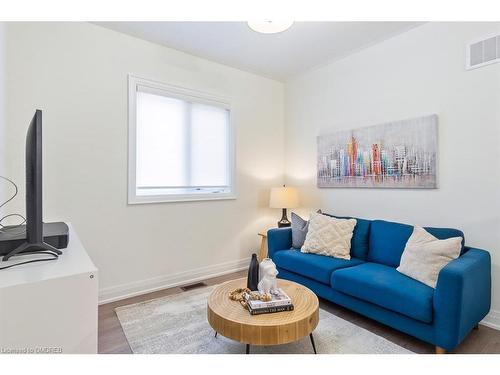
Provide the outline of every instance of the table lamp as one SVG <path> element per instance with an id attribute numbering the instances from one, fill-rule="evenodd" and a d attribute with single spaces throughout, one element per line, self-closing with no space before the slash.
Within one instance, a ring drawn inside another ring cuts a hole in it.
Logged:
<path id="1" fill-rule="evenodd" d="M 282 209 L 282 217 L 278 223 L 279 228 L 283 227 L 287 227 L 291 226 L 291 222 L 287 219 L 287 208 L 294 208 L 298 206 L 298 193 L 296 189 L 291 187 L 287 187 L 286 188 L 284 184 L 283 187 L 275 188 L 271 188 L 270 198 L 270 202 L 269 204 L 270 208 L 278 208 Z"/>

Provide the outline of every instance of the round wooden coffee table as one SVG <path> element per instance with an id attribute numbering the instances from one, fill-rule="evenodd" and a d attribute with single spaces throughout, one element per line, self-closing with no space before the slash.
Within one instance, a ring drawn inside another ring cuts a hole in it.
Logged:
<path id="1" fill-rule="evenodd" d="M 294 306 L 294 311 L 257 315 L 252 315 L 237 302 L 229 299 L 230 292 L 238 288 L 246 287 L 246 278 L 241 278 L 224 283 L 215 288 L 209 296 L 207 312 L 208 316 L 208 322 L 215 331 L 226 337 L 246 344 L 246 353 L 249 353 L 250 345 L 277 345 L 295 342 L 309 334 L 314 353 L 317 353 L 312 333 L 319 322 L 319 302 L 317 297 L 311 290 L 297 283 L 285 280 L 278 280 L 278 287 L 282 288 L 290 297 Z"/>

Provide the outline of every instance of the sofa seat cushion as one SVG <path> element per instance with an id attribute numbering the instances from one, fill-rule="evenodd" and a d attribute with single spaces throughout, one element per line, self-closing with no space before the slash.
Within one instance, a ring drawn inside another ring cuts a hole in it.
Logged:
<path id="1" fill-rule="evenodd" d="M 298 274 L 328 285 L 330 284 L 331 275 L 333 271 L 342 268 L 355 266 L 363 263 L 361 260 L 354 258 L 347 260 L 317 254 L 303 253 L 295 249 L 288 250 L 282 250 L 275 253 L 273 257 L 273 261 L 278 267 Z"/>
<path id="2" fill-rule="evenodd" d="M 332 272 L 331 283 L 332 288 L 349 295 L 385 308 L 402 314 L 425 323 L 431 323 L 433 319 L 433 299 L 434 289 L 418 281 L 412 279 L 400 273 L 392 267 L 375 263 L 366 263 L 352 267 L 338 270 Z"/>

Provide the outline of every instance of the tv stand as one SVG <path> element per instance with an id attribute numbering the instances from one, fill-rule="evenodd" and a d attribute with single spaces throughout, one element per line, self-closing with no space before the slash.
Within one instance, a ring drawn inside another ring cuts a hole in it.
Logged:
<path id="1" fill-rule="evenodd" d="M 8 261 L 11 257 L 25 253 L 33 254 L 39 252 L 50 252 L 56 255 L 61 255 L 63 252 L 50 245 L 43 242 L 41 243 L 30 243 L 26 242 L 11 251 L 2 258 L 2 261 Z"/>
<path id="2" fill-rule="evenodd" d="M 43 242 L 38 244 L 31 244 L 27 243 L 26 226 L 6 226 L 0 233 L 0 256 L 4 256 L 3 261 L 7 260 L 12 256 L 19 253 L 33 251 L 50 251 L 59 255 L 63 253 L 59 250 L 68 247 L 69 237 L 69 232 L 68 225 L 62 222 L 43 223 Z"/>
<path id="3" fill-rule="evenodd" d="M 0 271 L 0 353 L 34 353 L 96 354 L 98 339 L 98 271 L 80 241 L 72 225 L 68 223 L 70 241 L 63 255 L 56 261 L 27 264 Z M 11 258 L 7 263 L 18 263 L 20 259 Z M 27 259 L 35 256 L 26 255 Z"/>

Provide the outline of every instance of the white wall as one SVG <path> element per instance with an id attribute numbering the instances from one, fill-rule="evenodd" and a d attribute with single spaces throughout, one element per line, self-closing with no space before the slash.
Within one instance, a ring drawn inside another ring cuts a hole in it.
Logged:
<path id="1" fill-rule="evenodd" d="M 5 51 L 5 23 L 0 22 L 0 175 L 7 177 L 6 174 L 6 158 L 4 157 L 6 154 L 6 123 L 5 108 L 6 104 L 5 91 L 5 58 L 6 60 Z M 7 199 L 6 194 L 6 181 L 0 181 L 0 204 Z M 0 217 L 4 216 L 2 210 L 0 213 Z"/>
<path id="2" fill-rule="evenodd" d="M 24 187 L 24 140 L 26 128 L 35 108 L 44 109 L 44 198 L 45 220 L 71 220 L 100 271 L 100 289 L 105 298 L 241 266 L 252 250 L 258 249 L 257 231 L 273 224 L 280 213 L 266 208 L 268 188 L 282 183 L 284 163 L 287 183 L 301 187 L 303 214 L 316 207 L 341 214 L 401 221 L 420 225 L 451 226 L 464 230 L 468 244 L 488 249 L 492 253 L 494 286 L 493 307 L 500 325 L 500 166 L 497 162 L 500 142 L 500 63 L 468 72 L 464 70 L 465 41 L 500 30 L 500 23 L 433 23 L 424 25 L 341 60 L 309 72 L 288 83 L 285 88 L 286 106 L 284 111 L 283 84 L 88 24 L 26 23 L 7 25 L 7 133 L 1 133 L 0 142 L 9 146 L 0 159 L 7 160 L 7 173 Z M 237 127 L 237 185 L 239 198 L 235 201 L 177 203 L 127 206 L 127 76 L 129 72 L 170 83 L 232 97 Z M 430 113 L 439 114 L 439 190 L 316 189 L 316 135 Z M 9 208 L 9 212 L 24 211 L 23 189 L 21 195 Z M 283 112 L 286 117 L 286 135 L 284 131 Z"/>
<path id="3" fill-rule="evenodd" d="M 422 225 L 455 227 L 464 230 L 468 245 L 484 248 L 491 252 L 493 263 L 493 309 L 497 311 L 491 315 L 500 326 L 500 63 L 469 71 L 465 70 L 465 44 L 472 39 L 480 38 L 494 32 L 500 32 L 500 23 L 429 23 L 343 59 L 306 73 L 288 83 L 285 90 L 286 106 L 285 126 L 286 130 L 286 184 L 300 186 L 304 205 L 301 212 L 306 214 L 309 209 L 320 208 L 343 215 L 392 220 Z M 439 190 L 343 189 L 316 189 L 316 136 L 340 130 L 369 125 L 433 113 L 439 114 Z"/>
<path id="4" fill-rule="evenodd" d="M 9 140 L 8 161 L 12 176 L 24 186 L 24 142 L 26 129 L 36 107 L 44 110 L 44 215 L 46 221 L 62 220 L 72 222 L 100 272 L 101 298 L 112 298 L 124 293 L 135 292 L 209 274 L 226 271 L 246 265 L 249 255 L 259 247 L 258 231 L 265 228 L 279 218 L 279 211 L 266 208 L 269 187 L 282 184 L 284 164 L 284 89 L 283 84 L 89 24 L 81 23 L 14 23 L 7 26 L 7 81 Z M 127 206 L 127 76 L 128 72 L 163 82 L 231 97 L 237 137 L 237 200 L 139 205 Z M 23 198 L 16 202 L 24 211 Z"/>

